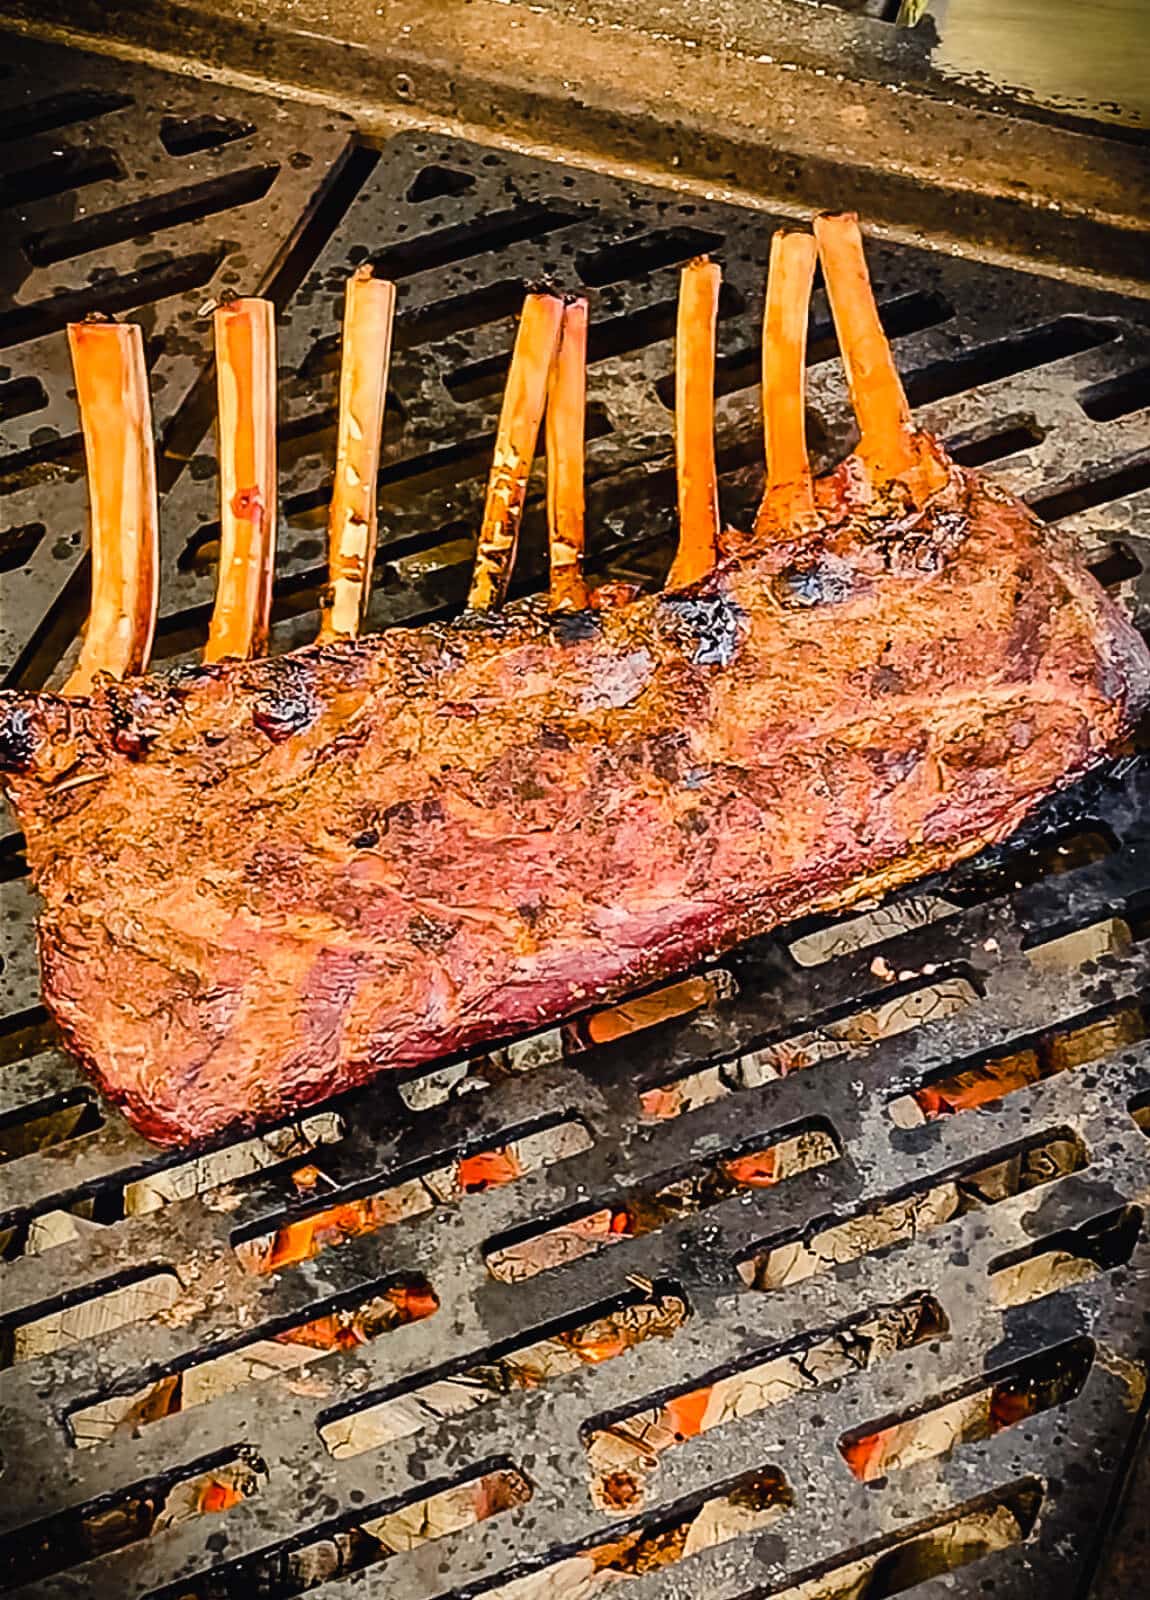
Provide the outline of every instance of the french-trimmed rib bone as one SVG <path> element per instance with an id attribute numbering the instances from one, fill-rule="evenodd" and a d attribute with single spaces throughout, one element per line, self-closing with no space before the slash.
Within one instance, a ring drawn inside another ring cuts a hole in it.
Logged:
<path id="1" fill-rule="evenodd" d="M 756 533 L 811 524 L 815 515 L 814 493 L 805 437 L 806 344 L 809 302 L 818 246 L 812 234 L 780 231 L 773 234 L 763 329 L 763 390 L 765 446 L 767 470 L 766 488 L 756 521 Z"/>
<path id="2" fill-rule="evenodd" d="M 564 312 L 563 299 L 547 293 L 533 293 L 526 296 L 503 399 L 468 605 L 474 611 L 496 609 L 504 603 L 513 565 L 524 502 Z"/>
<path id="3" fill-rule="evenodd" d="M 584 610 L 589 600 L 583 573 L 584 529 L 584 467 L 588 302 L 577 298 L 565 306 L 559 347 L 552 370 L 546 413 L 547 505 L 549 540 L 549 602 L 551 610 Z"/>
<path id="4" fill-rule="evenodd" d="M 706 575 L 714 567 L 718 551 L 719 513 L 714 438 L 715 338 L 722 269 L 702 256 L 688 263 L 681 275 L 675 350 L 675 441 L 680 541 L 667 581 L 668 589 L 689 585 Z"/>
<path id="5" fill-rule="evenodd" d="M 204 659 L 210 661 L 263 654 L 267 640 L 273 575 L 277 506 L 275 421 L 276 415 L 276 348 L 274 307 L 270 301 L 245 297 L 219 305 L 214 314 L 217 371 L 221 533 L 217 592 Z"/>
<path id="6" fill-rule="evenodd" d="M 158 599 L 158 521 L 152 422 L 142 335 L 139 326 L 92 320 L 67 327 L 86 456 L 90 509 L 92 592 L 90 613 L 78 662 L 64 688 L 70 694 L 90 693 L 95 675 L 103 672 L 119 679 L 146 669 L 154 633 Z"/>
<path id="7" fill-rule="evenodd" d="M 869 278 L 857 216 L 851 213 L 815 217 L 814 230 L 852 402 L 860 428 L 860 443 L 856 454 L 872 482 L 880 488 L 894 482 L 901 482 L 918 502 L 945 480 L 946 471 L 924 437 L 914 430 L 908 405 L 888 341 L 882 327 Z"/>
<path id="8" fill-rule="evenodd" d="M 328 527 L 330 601 L 321 614 L 319 642 L 355 638 L 360 631 L 369 598 L 377 529 L 377 480 L 395 304 L 395 286 L 374 276 L 371 265 L 361 265 L 347 282 L 344 311 L 337 452 Z"/>

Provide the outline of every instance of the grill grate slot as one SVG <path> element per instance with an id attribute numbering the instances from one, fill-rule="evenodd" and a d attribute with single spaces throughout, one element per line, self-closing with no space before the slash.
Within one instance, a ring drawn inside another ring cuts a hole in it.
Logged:
<path id="1" fill-rule="evenodd" d="M 357 248 L 358 259 L 370 259 L 377 275 L 397 280 L 454 264 L 484 253 L 503 250 L 512 245 L 542 238 L 577 221 L 577 213 L 529 204 L 479 215 L 468 222 L 440 229 L 406 241 L 398 241 L 377 254 Z"/>
<path id="2" fill-rule="evenodd" d="M 1116 421 L 1150 406 L 1150 367 L 1145 366 L 1102 381 L 1079 392 L 1079 402 L 1086 415 L 1097 421 Z"/>
<path id="3" fill-rule="evenodd" d="M 798 1391 L 837 1382 L 924 1341 L 940 1338 L 949 1331 L 945 1313 L 932 1295 L 923 1292 L 898 1305 L 854 1317 L 840 1328 L 807 1336 L 804 1340 L 743 1362 L 728 1371 L 709 1375 L 693 1387 L 652 1401 L 642 1409 L 620 1417 L 594 1419 L 581 1430 L 592 1476 L 592 1497 L 605 1511 L 630 1511 L 639 1506 L 664 1452 L 736 1418 L 751 1416 L 789 1398 Z"/>
<path id="4" fill-rule="evenodd" d="M 1045 1494 L 1040 1483 L 1030 1479 L 1003 1492 L 974 1501 L 873 1546 L 854 1559 L 823 1568 L 783 1588 L 759 1589 L 744 1600 L 848 1600 L 863 1592 L 871 1600 L 889 1600 L 936 1577 L 953 1572 L 1026 1539 L 1035 1524 Z"/>
<path id="5" fill-rule="evenodd" d="M 63 293 L 0 313 L 0 348 L 7 348 L 63 331 L 69 321 L 81 320 L 94 310 L 111 315 L 147 306 L 156 301 L 202 287 L 212 278 L 222 258 L 222 252 L 199 252 L 183 259 L 169 261 L 121 275 L 109 275 L 87 288 Z"/>
<path id="6" fill-rule="evenodd" d="M 226 1564 L 150 1596 L 148 1600 L 244 1600 L 254 1592 L 264 1600 L 286 1600 L 309 1591 L 332 1578 L 342 1578 L 400 1554 L 463 1531 L 529 1502 L 533 1491 L 525 1475 L 509 1462 L 499 1462 L 424 1494 L 370 1508 L 355 1517 L 324 1525 L 299 1539 L 237 1562 Z"/>
<path id="7" fill-rule="evenodd" d="M 563 1119 L 525 1130 L 512 1129 L 497 1147 L 471 1150 L 451 1161 L 406 1177 L 393 1173 L 390 1187 L 361 1195 L 356 1190 L 327 1193 L 322 1208 L 285 1214 L 268 1232 L 268 1218 L 237 1233 L 233 1242 L 246 1271 L 260 1276 L 318 1255 L 322 1250 L 467 1197 L 516 1181 L 528 1172 L 553 1164 L 589 1148 L 593 1141 L 585 1126 L 576 1119 Z M 318 1187 L 320 1168 L 298 1168 L 292 1178 L 303 1189 Z"/>
<path id="8" fill-rule="evenodd" d="M 238 1447 L 145 1481 L 139 1482 L 0 1538 L 0 1571 L 13 1587 L 59 1573 L 96 1556 L 121 1549 L 163 1533 L 197 1517 L 217 1515 L 258 1493 L 267 1475 L 267 1465 L 251 1451 Z"/>
<path id="9" fill-rule="evenodd" d="M 207 113 L 202 115 L 186 117 L 166 116 L 160 122 L 160 138 L 165 149 L 170 155 L 180 157 L 192 155 L 247 138 L 256 132 L 256 125 L 243 119 L 215 113 Z"/>
<path id="10" fill-rule="evenodd" d="M 992 1206 L 1086 1167 L 1089 1158 L 1080 1141 L 1067 1129 L 1050 1136 L 1041 1136 L 1019 1150 L 1002 1153 L 993 1163 L 939 1178 L 840 1221 L 822 1222 L 797 1241 L 785 1237 L 758 1247 L 738 1262 L 738 1271 L 748 1286 L 763 1292 L 776 1292 L 814 1276 L 911 1241 L 973 1210 Z"/>
<path id="11" fill-rule="evenodd" d="M 28 205 L 102 181 L 114 181 L 124 177 L 124 171 L 114 152 L 106 147 L 97 146 L 92 148 L 78 148 L 62 151 L 29 166 L 9 171 L 0 176 L 0 207 Z"/>
<path id="12" fill-rule="evenodd" d="M 1094 1361 L 1095 1349 L 1092 1340 L 1079 1338 L 1045 1351 L 940 1398 L 938 1403 L 907 1415 L 870 1423 L 840 1437 L 839 1451 L 854 1477 L 869 1483 L 951 1452 L 965 1444 L 986 1439 L 1055 1406 L 1066 1406 L 1080 1394 Z"/>
<path id="13" fill-rule="evenodd" d="M 41 1102 L 32 1102 L 0 1118 L 0 1162 L 13 1161 L 32 1153 L 52 1148 L 95 1131 L 103 1125 L 104 1117 L 93 1092 L 74 1090 Z"/>
<path id="14" fill-rule="evenodd" d="M 55 1303 L 27 1308 L 18 1315 L 0 1319 L 0 1368 L 36 1360 L 68 1346 L 94 1339 L 121 1328 L 152 1318 L 171 1307 L 179 1293 L 179 1282 L 173 1271 L 143 1267 L 119 1274 L 116 1280 L 58 1298 Z"/>
<path id="15" fill-rule="evenodd" d="M 336 1458 L 362 1454 L 392 1440 L 413 1435 L 443 1417 L 457 1415 L 514 1390 L 528 1390 L 586 1366 L 598 1366 L 653 1338 L 670 1339 L 690 1314 L 679 1287 L 664 1282 L 645 1291 L 639 1288 L 603 1306 L 590 1308 L 549 1331 L 540 1330 L 521 1341 L 491 1349 L 473 1365 L 457 1363 L 427 1375 L 417 1383 L 407 1383 L 319 1419 L 319 1433 L 327 1449 Z"/>
<path id="16" fill-rule="evenodd" d="M 1044 326 L 977 347 L 956 358 L 936 363 L 912 374 L 906 382 L 907 398 L 912 407 L 918 407 L 1088 351 L 1117 338 L 1120 331 L 1118 326 L 1071 314 Z"/>
<path id="17" fill-rule="evenodd" d="M 0 142 L 12 142 L 79 123 L 130 107 L 134 103 L 131 96 L 113 91 L 84 88 L 48 96 L 7 112 L 0 124 Z"/>
<path id="18" fill-rule="evenodd" d="M 267 1326 L 222 1353 L 188 1361 L 139 1387 L 76 1407 L 67 1418 L 72 1441 L 79 1448 L 91 1448 L 120 1431 L 133 1431 L 271 1379 L 275 1374 L 300 1370 L 364 1344 L 403 1325 L 433 1315 L 440 1303 L 426 1278 L 396 1277 L 376 1286 L 379 1292 L 368 1297 L 342 1297 L 301 1320 Z"/>
<path id="19" fill-rule="evenodd" d="M 189 185 L 110 211 L 94 213 L 76 222 L 27 235 L 23 247 L 30 261 L 39 266 L 49 265 L 144 234 L 214 215 L 265 197 L 280 170 L 274 164 L 247 168 L 200 184 Z"/>
<path id="20" fill-rule="evenodd" d="M 40 410 L 48 404 L 48 397 L 40 381 L 32 376 L 0 384 L 0 421 L 4 421 Z"/>
<path id="21" fill-rule="evenodd" d="M 739 1477 L 703 1502 L 676 1506 L 658 1515 L 616 1529 L 610 1542 L 592 1544 L 533 1571 L 522 1572 L 469 1592 L 496 1600 L 544 1600 L 565 1595 L 592 1595 L 613 1585 L 619 1577 L 634 1577 L 676 1566 L 680 1561 L 733 1539 L 767 1529 L 786 1513 L 793 1501 L 789 1485 L 778 1468 L 768 1467 Z"/>

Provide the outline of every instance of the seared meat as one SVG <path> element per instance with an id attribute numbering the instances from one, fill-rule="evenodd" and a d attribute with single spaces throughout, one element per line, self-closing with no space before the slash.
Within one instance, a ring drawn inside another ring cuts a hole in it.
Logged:
<path id="1" fill-rule="evenodd" d="M 285 1115 L 373 1077 L 558 1021 L 803 914 L 840 908 L 950 865 L 1011 834 L 1039 800 L 1083 774 L 1123 740 L 1150 694 L 1150 664 L 1142 641 L 1109 598 L 1014 497 L 947 461 L 926 435 L 901 432 L 908 457 L 887 467 L 865 416 L 861 451 L 809 494 L 801 468 L 774 477 L 756 534 L 718 533 L 716 558 L 668 592 L 595 608 L 576 581 L 576 604 L 471 610 L 459 623 L 328 642 L 268 661 L 220 660 L 175 679 L 98 680 L 90 696 L 9 695 L 0 700 L 0 753 L 45 907 L 40 926 L 45 996 L 68 1041 L 105 1091 L 151 1139 L 178 1144 Z"/>

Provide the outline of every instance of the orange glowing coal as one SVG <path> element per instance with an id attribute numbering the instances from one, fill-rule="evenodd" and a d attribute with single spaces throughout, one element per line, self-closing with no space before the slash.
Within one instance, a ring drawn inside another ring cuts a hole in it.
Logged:
<path id="1" fill-rule="evenodd" d="M 1000 1100 L 1011 1093 L 1037 1081 L 1042 1076 L 1037 1056 L 1034 1051 L 1025 1051 L 927 1085 L 915 1092 L 914 1098 L 927 1120 L 958 1113 Z"/>
<path id="2" fill-rule="evenodd" d="M 844 1444 L 842 1448 L 845 1460 L 856 1478 L 864 1482 L 872 1481 L 883 1475 L 888 1445 L 897 1430 L 892 1428 L 878 1430 Z"/>
<path id="3" fill-rule="evenodd" d="M 466 1193 L 481 1192 L 513 1181 L 522 1175 L 523 1169 L 513 1150 L 508 1147 L 479 1153 L 459 1160 L 457 1168 L 457 1177 L 460 1189 Z"/>
<path id="4" fill-rule="evenodd" d="M 317 1256 L 324 1249 L 377 1230 L 400 1215 L 392 1202 L 395 1191 L 388 1190 L 365 1197 L 339 1202 L 306 1216 L 287 1222 L 267 1237 L 251 1241 L 240 1249 L 246 1269 L 262 1276 Z M 459 1160 L 454 1171 L 462 1193 L 477 1193 L 508 1183 L 521 1176 L 524 1170 L 512 1146 L 481 1152 Z M 315 1188 L 321 1175 L 313 1165 L 298 1168 L 292 1177 L 298 1190 L 309 1192 Z"/>
<path id="5" fill-rule="evenodd" d="M 228 1480 L 209 1478 L 202 1486 L 199 1498 L 199 1510 L 204 1513 L 216 1513 L 225 1511 L 237 1504 L 245 1497 L 236 1484 Z"/>
<path id="6" fill-rule="evenodd" d="M 762 1187 L 774 1185 L 778 1180 L 777 1152 L 770 1148 L 723 1162 L 723 1168 L 730 1180 L 742 1187 Z"/>

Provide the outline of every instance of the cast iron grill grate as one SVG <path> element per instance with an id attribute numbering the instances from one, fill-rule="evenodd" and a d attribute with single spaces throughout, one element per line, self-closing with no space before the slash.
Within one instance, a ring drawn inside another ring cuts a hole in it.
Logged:
<path id="1" fill-rule="evenodd" d="M 584 1600 L 622 1582 L 635 1597 L 818 1600 L 932 1591 L 1033 1595 L 1047 1581 L 1086 1583 L 1144 1387 L 1150 1120 L 1150 862 L 1146 762 L 1133 758 L 1055 805 L 1017 846 L 861 914 L 755 941 L 651 1000 L 322 1107 L 291 1125 L 189 1159 L 144 1146 L 54 1047 L 38 1004 L 31 913 L 17 840 L 0 854 L 7 898 L 0 1080 L 0 1383 L 6 1484 L 1 1580 L 27 1594 L 205 1599 L 310 1595 Z M 332 445 L 338 305 L 347 266 L 369 254 L 401 282 L 373 625 L 448 615 L 462 600 L 504 364 L 524 278 L 585 286 L 593 296 L 589 523 L 599 570 L 655 582 L 669 560 L 673 498 L 666 398 L 677 264 L 702 248 L 722 257 L 729 287 L 721 331 L 720 446 L 726 514 L 744 517 L 758 492 L 757 322 L 771 218 L 408 135 L 388 145 L 287 307 L 281 337 L 284 522 L 277 582 L 276 647 L 311 636 Z M 876 278 L 910 390 L 925 419 L 1065 526 L 1146 622 L 1144 515 L 1150 495 L 1146 309 L 1111 296 L 907 249 L 875 249 Z M 215 487 L 210 439 L 166 493 L 160 658 L 179 661 L 203 636 L 210 599 Z M 820 299 L 811 336 L 811 433 L 828 461 L 849 443 L 844 396 Z M 40 637 L 66 638 L 67 607 L 41 588 Z M 539 577 L 543 541 L 535 504 L 521 585 Z M 195 150 L 207 131 L 190 110 L 172 138 Z"/>
<path id="2" fill-rule="evenodd" d="M 5 71 L 0 80 L 0 212 L 7 235 L 0 275 L 0 566 L 6 598 L 0 625 L 0 677 L 27 669 L 51 609 L 73 579 L 73 602 L 82 595 L 86 501 L 81 447 L 64 326 L 92 312 L 130 315 L 145 328 L 156 428 L 167 449 L 160 462 L 161 481 L 170 482 L 204 423 L 195 391 L 211 357 L 210 323 L 201 309 L 226 290 L 286 289 L 304 230 L 349 157 L 351 124 L 334 113 L 274 101 L 136 65 L 4 35 Z"/>

